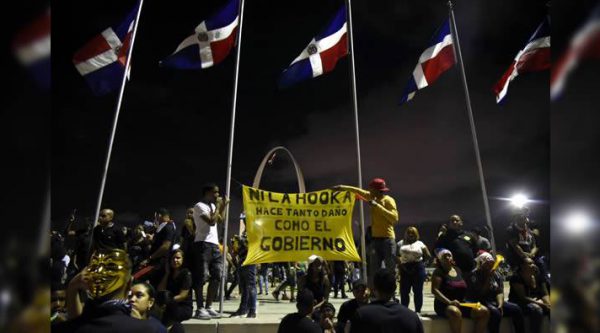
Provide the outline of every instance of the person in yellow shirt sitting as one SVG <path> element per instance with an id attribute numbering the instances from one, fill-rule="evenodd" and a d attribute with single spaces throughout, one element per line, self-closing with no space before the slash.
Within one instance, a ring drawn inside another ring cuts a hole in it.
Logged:
<path id="1" fill-rule="evenodd" d="M 381 267 L 381 261 L 385 262 L 385 267 L 391 270 L 395 270 L 395 260 L 396 250 L 394 226 L 398 221 L 399 217 L 395 201 L 392 197 L 386 194 L 390 191 L 383 178 L 374 178 L 369 184 L 369 191 L 352 186 L 344 185 L 333 186 L 333 190 L 338 190 L 349 191 L 358 195 L 360 199 L 368 202 L 371 207 L 371 242 L 367 251 L 368 284 L 371 288 L 374 275 Z"/>

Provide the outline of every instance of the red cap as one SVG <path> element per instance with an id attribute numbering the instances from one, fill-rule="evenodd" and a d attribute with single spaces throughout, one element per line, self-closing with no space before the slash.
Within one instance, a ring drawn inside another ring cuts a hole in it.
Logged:
<path id="1" fill-rule="evenodd" d="M 375 178 L 369 183 L 369 187 L 380 191 L 383 192 L 388 192 L 389 190 L 386 185 L 385 180 L 381 178 Z"/>

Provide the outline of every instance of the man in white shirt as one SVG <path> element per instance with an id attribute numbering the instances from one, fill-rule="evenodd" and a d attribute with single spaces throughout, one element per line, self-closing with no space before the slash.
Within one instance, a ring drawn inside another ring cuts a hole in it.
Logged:
<path id="1" fill-rule="evenodd" d="M 202 198 L 193 208 L 193 217 L 196 228 L 195 238 L 192 247 L 192 253 L 194 261 L 193 286 L 196 293 L 197 309 L 194 318 L 201 319 L 219 318 L 220 314 L 211 308 L 211 304 L 217 293 L 221 277 L 223 266 L 223 257 L 220 250 L 219 245 L 217 224 L 223 222 L 223 213 L 225 208 L 229 202 L 228 198 L 223 199 L 219 194 L 219 189 L 217 185 L 213 184 L 206 184 L 202 190 Z M 207 282 L 209 282 L 205 303 L 202 293 L 203 286 Z"/>

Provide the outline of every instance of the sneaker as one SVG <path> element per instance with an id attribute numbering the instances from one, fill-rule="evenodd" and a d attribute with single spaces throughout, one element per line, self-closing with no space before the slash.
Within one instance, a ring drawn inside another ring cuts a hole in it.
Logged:
<path id="1" fill-rule="evenodd" d="M 276 301 L 279 301 L 279 292 L 277 291 L 273 291 L 272 294 Z"/>
<path id="2" fill-rule="evenodd" d="M 231 318 L 241 317 L 247 315 L 248 313 L 249 312 L 245 312 L 238 309 L 238 310 L 231 314 L 230 317 Z"/>
<path id="3" fill-rule="evenodd" d="M 256 312 L 252 310 L 250 310 L 247 315 L 246 318 L 256 318 Z"/>
<path id="4" fill-rule="evenodd" d="M 201 309 L 197 309 L 195 315 L 192 317 L 196 319 L 207 320 L 211 319 L 211 317 L 207 310 L 203 308 L 199 308 Z"/>
<path id="5" fill-rule="evenodd" d="M 211 318 L 220 318 L 222 317 L 220 313 L 217 312 L 211 308 L 206 308 L 207 313 L 208 313 Z"/>

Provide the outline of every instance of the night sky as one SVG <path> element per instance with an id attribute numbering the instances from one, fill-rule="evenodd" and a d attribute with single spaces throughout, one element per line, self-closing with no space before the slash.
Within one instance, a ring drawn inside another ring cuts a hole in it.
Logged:
<path id="1" fill-rule="evenodd" d="M 400 212 L 399 232 L 412 223 L 431 232 L 454 212 L 464 216 L 468 228 L 486 223 L 460 72 L 456 67 L 443 74 L 436 83 L 418 92 L 412 101 L 399 107 L 398 102 L 420 54 L 448 13 L 445 1 L 358 1 L 353 1 L 354 36 L 363 180 L 365 186 L 372 177 L 385 177 Z M 182 71 L 158 67 L 158 61 L 170 54 L 192 29 L 225 2 L 221 0 L 194 1 L 145 1 L 133 54 L 131 80 L 127 85 L 102 205 L 115 209 L 119 221 L 129 225 L 149 219 L 156 208 L 164 206 L 172 210 L 179 223 L 185 208 L 199 201 L 201 185 L 210 181 L 218 183 L 224 192 L 234 74 L 235 52 L 218 66 L 200 71 Z M 356 148 L 348 56 L 340 60 L 333 72 L 282 91 L 277 88 L 278 77 L 343 3 L 339 0 L 277 1 L 273 0 L 249 0 L 245 2 L 233 166 L 231 217 L 239 215 L 241 208 L 241 183 L 250 185 L 261 160 L 271 148 L 281 145 L 289 148 L 303 170 L 309 192 L 337 184 L 357 184 Z M 505 105 L 497 106 L 492 88 L 548 12 L 546 1 L 485 1 L 463 0 L 454 5 L 495 230 L 502 230 L 509 224 L 509 203 L 497 199 L 521 191 L 540 201 L 531 205 L 532 218 L 540 222 L 547 247 L 550 206 L 552 161 L 562 171 L 582 156 L 571 145 L 589 150 L 578 135 L 597 133 L 594 122 L 584 121 L 584 129 L 573 132 L 573 120 L 567 115 L 573 102 L 568 95 L 552 107 L 549 100 L 549 71 L 523 75 L 511 83 Z M 93 216 L 118 93 L 95 98 L 70 61 L 74 52 L 103 29 L 120 21 L 136 1 L 90 2 L 83 8 L 78 0 L 53 3 L 52 180 L 52 219 L 58 227 L 75 207 L 82 216 Z M 261 188 L 281 192 L 297 191 L 293 167 L 287 157 L 279 153 L 264 175 Z M 586 12 L 580 9 L 578 19 L 565 20 L 557 39 L 561 51 Z M 583 89 L 593 96 L 585 101 L 593 108 L 598 98 L 594 87 L 576 85 L 589 79 L 579 70 L 570 95 Z M 496 231 L 497 242 L 502 240 L 505 233 Z M 566 138 L 555 137 L 563 132 L 572 134 Z M 432 232 L 422 236 L 432 242 Z"/>

